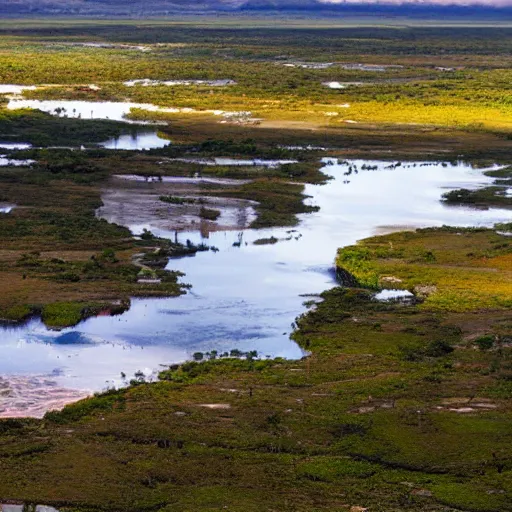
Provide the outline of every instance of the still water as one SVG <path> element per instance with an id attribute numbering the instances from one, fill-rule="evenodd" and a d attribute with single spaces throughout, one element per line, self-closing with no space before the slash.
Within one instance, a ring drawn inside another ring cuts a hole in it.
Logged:
<path id="1" fill-rule="evenodd" d="M 122 384 L 121 371 L 131 377 L 138 369 L 150 376 L 163 365 L 183 361 L 197 351 L 257 350 L 261 356 L 302 357 L 302 351 L 289 337 L 294 319 L 304 311 L 305 294 L 318 293 L 334 285 L 333 262 L 337 248 L 375 234 L 417 227 L 449 225 L 460 226 L 490 226 L 497 222 L 512 222 L 512 211 L 499 209 L 479 210 L 463 207 L 447 207 L 439 200 L 442 193 L 455 188 L 475 188 L 492 182 L 481 171 L 464 164 L 414 163 L 397 166 L 388 162 L 354 161 L 340 164 L 325 158 L 325 171 L 335 178 L 324 185 L 309 185 L 306 189 L 310 203 L 321 207 L 320 212 L 301 216 L 301 224 L 295 229 L 279 228 L 275 229 L 214 232 L 205 242 L 218 248 L 219 252 L 200 253 L 193 257 L 171 260 L 167 268 L 186 272 L 183 281 L 194 285 L 189 294 L 178 298 L 160 299 L 134 299 L 130 310 L 121 316 L 92 318 L 75 327 L 51 332 L 37 319 L 23 326 L 2 328 L 0 334 L 0 415 L 41 415 L 47 409 L 91 391 Z M 174 233 L 161 231 L 149 224 L 128 226 L 136 233 L 146 228 L 161 236 L 174 237 Z M 253 245 L 254 240 L 272 236 L 281 240 L 273 245 Z M 202 241 L 199 232 L 179 233 L 180 240 Z"/>

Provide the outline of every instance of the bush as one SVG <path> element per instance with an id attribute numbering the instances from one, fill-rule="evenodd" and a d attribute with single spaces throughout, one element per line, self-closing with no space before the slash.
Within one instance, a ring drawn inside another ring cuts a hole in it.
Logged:
<path id="1" fill-rule="evenodd" d="M 213 209 L 209 209 L 204 207 L 201 207 L 200 212 L 200 217 L 207 220 L 216 221 L 220 216 L 221 215 L 221 211 Z"/>
<path id="2" fill-rule="evenodd" d="M 81 276 L 76 273 L 72 272 L 63 272 L 65 273 L 58 274 L 55 276 L 55 280 L 67 282 L 78 282 L 80 281 L 80 277 Z"/>
<path id="3" fill-rule="evenodd" d="M 480 350 L 485 351 L 483 350 L 488 350 L 492 348 L 494 344 L 494 336 L 490 335 L 486 335 L 480 337 L 475 340 L 475 344 L 479 347 Z"/>
<path id="4" fill-rule="evenodd" d="M 429 357 L 441 357 L 453 352 L 454 349 L 449 342 L 442 340 L 435 340 L 430 343 L 425 350 L 425 355 Z"/>

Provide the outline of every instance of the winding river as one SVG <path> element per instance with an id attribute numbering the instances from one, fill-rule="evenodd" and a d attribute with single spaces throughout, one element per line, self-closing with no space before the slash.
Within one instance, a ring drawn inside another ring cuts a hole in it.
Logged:
<path id="1" fill-rule="evenodd" d="M 48 330 L 37 318 L 22 326 L 1 328 L 0 333 L 0 416 L 40 416 L 50 408 L 61 406 L 91 392 L 122 384 L 121 371 L 130 377 L 139 370 L 152 377 L 163 366 L 189 359 L 195 351 L 257 350 L 260 356 L 300 358 L 303 352 L 290 338 L 294 319 L 305 310 L 303 303 L 309 294 L 316 294 L 334 285 L 333 262 L 337 248 L 375 234 L 427 226 L 490 226 L 497 222 L 512 222 L 512 211 L 497 209 L 480 210 L 463 207 L 448 207 L 439 200 L 442 193 L 450 189 L 479 187 L 492 182 L 479 170 L 461 162 L 455 164 L 420 162 L 397 165 L 389 162 L 360 160 L 342 163 L 325 158 L 325 172 L 334 177 L 325 185 L 309 185 L 306 189 L 310 202 L 321 207 L 320 212 L 301 216 L 299 227 L 262 230 L 227 231 L 211 233 L 206 243 L 218 247 L 218 252 L 199 253 L 194 257 L 170 260 L 168 268 L 185 272 L 184 281 L 194 285 L 188 294 L 178 298 L 133 300 L 131 310 L 120 316 L 91 318 L 75 327 L 57 331 Z M 162 231 L 150 224 L 129 226 L 135 234 L 146 228 L 161 236 L 174 237 L 174 233 Z M 278 238 L 280 242 L 270 245 L 253 245 L 255 240 L 271 236 Z M 202 241 L 199 231 L 179 234 L 181 240 Z"/>

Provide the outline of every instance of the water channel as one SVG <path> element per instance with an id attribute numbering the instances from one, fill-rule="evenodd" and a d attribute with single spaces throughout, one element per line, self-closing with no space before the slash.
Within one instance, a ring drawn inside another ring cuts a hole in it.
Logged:
<path id="1" fill-rule="evenodd" d="M 306 295 L 318 293 L 334 285 L 333 262 L 337 248 L 375 234 L 424 226 L 492 226 L 495 222 L 512 222 L 512 211 L 499 209 L 480 210 L 463 207 L 448 207 L 439 200 L 443 192 L 457 188 L 475 188 L 492 182 L 481 171 L 463 163 L 452 164 L 420 162 L 396 165 L 389 162 L 355 161 L 338 164 L 336 160 L 325 159 L 325 172 L 335 177 L 325 185 L 310 185 L 305 188 L 310 202 L 321 207 L 320 212 L 301 216 L 299 227 L 261 230 L 228 231 L 211 233 L 205 242 L 218 248 L 218 252 L 199 253 L 194 257 L 170 260 L 168 268 L 185 272 L 183 281 L 193 285 L 189 293 L 178 298 L 158 299 L 134 299 L 129 312 L 117 317 L 103 316 L 89 319 L 75 327 L 56 331 L 48 330 L 37 318 L 22 326 L 7 326 L 0 329 L 0 416 L 32 415 L 41 416 L 47 409 L 61 405 L 93 391 L 123 384 L 121 371 L 130 376 L 139 370 L 153 376 L 162 366 L 186 360 L 196 351 L 257 350 L 260 356 L 300 358 L 303 352 L 290 338 L 293 320 L 305 310 Z M 129 226 L 135 234 L 147 228 L 160 236 L 174 237 L 176 233 L 162 231 L 150 224 Z M 200 231 L 179 233 L 179 240 L 201 241 Z M 253 245 L 255 240 L 271 236 L 278 238 L 280 242 L 270 245 Z"/>

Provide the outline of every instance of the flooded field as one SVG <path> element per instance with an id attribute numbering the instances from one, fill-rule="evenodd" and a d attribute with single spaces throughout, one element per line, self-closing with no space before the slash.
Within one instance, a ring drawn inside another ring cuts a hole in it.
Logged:
<path id="1" fill-rule="evenodd" d="M 246 229 L 256 217 L 253 201 L 230 198 L 204 196 L 202 187 L 206 184 L 214 184 L 224 187 L 236 186 L 247 182 L 242 180 L 232 180 L 209 178 L 183 178 L 173 177 L 151 178 L 126 175 L 113 177 L 109 188 L 104 189 L 102 196 L 103 205 L 96 213 L 110 222 L 122 225 L 149 225 L 155 230 L 171 231 L 175 230 L 184 231 L 198 229 L 203 235 L 212 231 Z M 214 223 L 200 217 L 201 207 L 214 208 L 220 212 L 220 216 Z M 162 196 L 186 197 L 187 201 L 182 204 L 170 204 L 160 200 Z"/>
<path id="2" fill-rule="evenodd" d="M 146 150 L 167 147 L 171 142 L 167 139 L 160 137 L 156 131 L 149 132 L 140 132 L 122 135 L 116 138 L 113 138 L 99 145 L 106 149 L 121 150 Z"/>
<path id="3" fill-rule="evenodd" d="M 333 261 L 337 248 L 374 234 L 424 226 L 490 226 L 497 222 L 512 221 L 512 211 L 495 209 L 479 210 L 463 207 L 448 207 L 440 201 L 441 195 L 448 190 L 462 187 L 471 189 L 489 184 L 492 180 L 467 164 L 415 163 L 405 164 L 362 160 L 345 162 L 325 158 L 325 171 L 335 178 L 322 186 L 306 186 L 310 203 L 321 207 L 321 212 L 302 216 L 298 228 L 202 232 L 199 224 L 195 229 L 178 233 L 162 225 L 161 218 L 139 217 L 130 206 L 140 204 L 153 184 L 146 178 L 131 176 L 126 181 L 138 184 L 111 209 L 108 217 L 126 225 L 136 234 L 148 229 L 160 236 L 205 243 L 218 248 L 218 252 L 205 252 L 193 257 L 170 260 L 168 268 L 185 272 L 184 281 L 194 286 L 186 296 L 167 299 L 134 299 L 130 310 L 121 316 L 91 318 L 74 327 L 56 331 L 48 330 L 37 318 L 22 326 L 4 327 L 1 332 L 0 373 L 3 377 L 0 399 L 0 416 L 20 414 L 39 416 L 47 409 L 56 406 L 62 398 L 69 401 L 88 392 L 124 384 L 121 371 L 130 378 L 138 370 L 151 377 L 163 366 L 189 359 L 194 352 L 242 350 L 257 350 L 260 356 L 300 358 L 303 351 L 289 338 L 295 318 L 305 310 L 303 303 L 309 294 L 316 294 L 334 285 Z M 163 178 L 168 185 L 198 182 L 199 178 Z M 260 244 L 255 241 L 275 237 L 278 243 Z M 19 392 L 24 387 L 31 390 L 38 381 L 39 392 Z M 396 296 L 390 289 L 379 298 L 392 299 Z M 107 206 L 116 192 L 114 187 L 107 192 Z"/>

